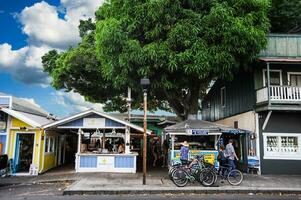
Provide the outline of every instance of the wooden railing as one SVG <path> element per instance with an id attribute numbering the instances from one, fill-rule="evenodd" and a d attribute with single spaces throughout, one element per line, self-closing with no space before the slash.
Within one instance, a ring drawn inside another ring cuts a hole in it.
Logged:
<path id="1" fill-rule="evenodd" d="M 270 86 L 269 90 L 270 94 L 270 102 L 273 103 L 301 103 L 301 87 L 289 86 Z M 268 100 L 268 92 L 267 87 L 265 87 L 258 90 L 256 95 L 257 97 L 257 103 L 267 102 Z"/>

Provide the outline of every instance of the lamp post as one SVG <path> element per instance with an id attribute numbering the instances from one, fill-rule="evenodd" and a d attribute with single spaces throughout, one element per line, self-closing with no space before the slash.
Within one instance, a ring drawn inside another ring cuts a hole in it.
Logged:
<path id="1" fill-rule="evenodd" d="M 147 184 L 146 183 L 146 167 L 147 161 L 146 163 L 147 149 L 147 114 L 147 91 L 148 87 L 150 84 L 150 80 L 146 77 L 145 77 L 141 79 L 140 84 L 142 85 L 143 91 L 144 109 L 144 126 L 143 143 L 143 185 Z"/>

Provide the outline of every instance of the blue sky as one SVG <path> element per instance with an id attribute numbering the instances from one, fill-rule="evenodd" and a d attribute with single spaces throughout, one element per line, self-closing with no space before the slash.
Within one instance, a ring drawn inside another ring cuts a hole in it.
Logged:
<path id="1" fill-rule="evenodd" d="M 61 52 L 70 46 L 75 46 L 80 40 L 77 27 L 80 19 L 93 18 L 95 10 L 102 4 L 103 0 L 46 0 L 42 1 L 32 0 L 10 0 L 0 2 L 0 27 L 3 27 L 0 32 L 0 92 L 6 93 L 18 97 L 25 98 L 39 105 L 47 111 L 61 117 L 68 115 L 90 108 L 101 109 L 101 104 L 92 104 L 85 101 L 83 97 L 74 92 L 68 93 L 61 91 L 57 91 L 50 86 L 51 79 L 43 72 L 41 62 L 41 56 L 45 53 L 52 49 L 56 49 Z M 164 112 L 159 112 L 156 114 L 164 114 Z"/>
<path id="2" fill-rule="evenodd" d="M 49 112 L 61 117 L 67 115 L 92 107 L 97 109 L 101 109 L 101 105 L 95 105 L 84 101 L 83 97 L 75 93 L 67 94 L 62 91 L 57 91 L 50 86 L 50 79 L 42 70 L 40 56 L 51 49 L 63 50 L 70 45 L 74 46 L 79 40 L 77 28 L 78 20 L 88 17 L 93 17 L 95 10 L 102 2 L 102 0 L 89 0 L 85 1 L 79 0 L 51 0 L 47 1 L 27 0 L 11 0 L 9 1 L 1 1 L 0 6 L 0 26 L 4 28 L 0 32 L 0 92 L 6 93 L 18 97 L 25 98 L 39 105 Z M 69 39 L 62 39 L 64 35 Z M 70 33 L 65 35 L 65 32 Z"/>

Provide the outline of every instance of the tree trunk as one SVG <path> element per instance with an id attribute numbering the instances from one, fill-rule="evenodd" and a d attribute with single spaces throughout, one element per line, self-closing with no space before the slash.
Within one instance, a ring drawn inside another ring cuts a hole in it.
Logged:
<path id="1" fill-rule="evenodd" d="M 171 107 L 178 117 L 182 119 L 183 121 L 189 119 L 197 119 L 198 111 L 199 105 L 198 107 L 198 102 L 200 95 L 200 86 L 197 84 L 188 89 L 190 90 L 188 92 L 184 97 L 181 97 L 181 94 L 178 94 L 178 96 L 171 96 L 171 93 L 166 92 L 165 90 L 165 94 L 169 103 L 170 108 Z"/>
<path id="2" fill-rule="evenodd" d="M 200 86 L 196 85 L 197 86 L 192 86 L 194 87 L 190 89 L 190 94 L 188 99 L 187 100 L 187 106 L 183 109 L 185 109 L 185 119 L 197 120 L 198 110 L 198 103 L 200 90 Z"/>

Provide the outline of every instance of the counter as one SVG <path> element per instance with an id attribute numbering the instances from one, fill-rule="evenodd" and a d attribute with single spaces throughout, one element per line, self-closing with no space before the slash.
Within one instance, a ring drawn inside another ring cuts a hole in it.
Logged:
<path id="1" fill-rule="evenodd" d="M 136 173 L 136 158 L 138 154 L 137 153 L 123 154 L 107 154 L 87 153 L 80 153 L 76 154 L 76 172 L 108 172 L 129 173 Z"/>

